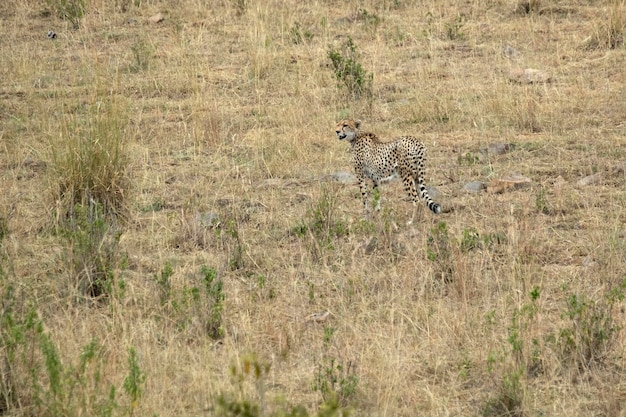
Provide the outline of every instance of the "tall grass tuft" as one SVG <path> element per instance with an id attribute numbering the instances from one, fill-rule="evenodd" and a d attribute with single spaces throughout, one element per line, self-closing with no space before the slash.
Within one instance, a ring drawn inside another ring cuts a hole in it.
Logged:
<path id="1" fill-rule="evenodd" d="M 110 295 L 113 288 L 114 272 L 118 258 L 117 244 L 119 240 L 121 226 L 126 215 L 126 198 L 130 184 L 127 174 L 128 161 L 125 148 L 125 121 L 114 102 L 98 102 L 88 108 L 85 115 L 74 115 L 68 118 L 62 127 L 61 142 L 52 144 L 53 197 L 56 202 L 56 225 L 58 233 L 65 238 L 67 246 L 66 258 L 71 278 L 70 286 L 78 289 L 80 294 L 92 297 Z"/>
<path id="2" fill-rule="evenodd" d="M 97 102 L 88 109 L 86 118 L 78 116 L 69 117 L 64 124 L 60 142 L 52 147 L 52 161 L 54 179 L 56 183 L 53 187 L 53 197 L 57 204 L 57 219 L 62 220 L 75 216 L 75 205 L 86 206 L 95 204 L 100 205 L 107 220 L 123 217 L 126 211 L 126 198 L 130 185 L 127 173 L 128 161 L 126 150 L 125 131 L 126 122 L 115 102 Z"/>
<path id="3" fill-rule="evenodd" d="M 85 0 L 47 0 L 46 2 L 48 6 L 56 13 L 58 17 L 71 23 L 74 29 L 78 29 L 80 26 L 80 19 L 84 16 L 86 8 L 86 4 Z"/>
<path id="4" fill-rule="evenodd" d="M 626 13 L 625 2 L 622 0 L 613 0 L 608 11 L 608 16 L 600 20 L 600 23 L 596 25 L 592 34 L 586 41 L 586 49 L 600 49 L 605 48 L 612 49 L 616 49 L 624 45 L 624 41 L 626 36 Z"/>

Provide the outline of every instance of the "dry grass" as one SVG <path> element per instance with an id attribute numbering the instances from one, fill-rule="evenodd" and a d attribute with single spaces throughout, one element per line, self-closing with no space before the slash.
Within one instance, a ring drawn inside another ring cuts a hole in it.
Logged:
<path id="1" fill-rule="evenodd" d="M 338 393 L 355 415 L 384 416 L 447 415 L 535 415 L 626 416 L 625 306 L 621 284 L 626 277 L 626 88 L 623 2 L 526 1 L 531 12 L 521 14 L 519 1 L 319 1 L 306 5 L 297 1 L 89 1 L 78 30 L 48 11 L 44 2 L 10 0 L 1 6 L 0 72 L 1 233 L 2 391 L 0 415 L 48 415 L 46 405 L 57 400 L 55 412 L 73 415 L 103 413 L 109 383 L 117 388 L 118 415 L 216 415 L 218 395 L 264 396 L 265 416 L 282 400 L 317 412 L 324 399 L 315 378 L 332 361 L 355 366 L 356 390 Z M 58 214 L 60 174 L 53 156 L 63 151 L 70 123 L 90 122 L 98 103 L 116 103 L 126 171 L 108 171 L 107 176 L 123 180 L 123 188 L 109 189 L 126 210 L 106 300 L 97 304 L 79 294 L 70 257 L 78 249 L 52 227 Z M 361 117 L 365 127 L 383 136 L 418 134 L 429 148 L 428 183 L 437 188 L 445 213 L 436 217 L 420 206 L 419 221 L 405 228 L 411 210 L 398 183 L 383 187 L 383 212 L 364 222 L 357 186 L 326 181 L 325 175 L 350 170 L 350 155 L 333 134 L 334 121 L 346 116 Z M 101 347 L 87 373 L 99 369 L 100 381 L 81 384 L 86 405 L 71 405 L 72 397 L 50 394 L 53 381 L 36 338 L 14 339 L 8 317 L 23 317 L 35 310 L 71 379 L 84 347 L 95 338 Z M 326 53 L 349 36 L 355 41 L 363 69 L 374 74 L 372 97 L 355 100 L 337 85 Z M 468 181 L 499 178 L 513 171 L 532 179 L 530 187 L 501 194 L 469 194 L 462 189 Z M 243 369 L 253 361 L 270 365 L 262 385 L 240 387 L 230 376 L 230 365 Z M 553 75 L 552 83 L 520 86 L 507 81 L 510 68 L 543 68 Z M 146 382 L 136 404 L 123 382 L 130 375 L 129 348 L 135 348 Z M 202 265 L 213 269 L 223 283 L 222 315 L 213 317 L 216 298 L 203 280 Z M 495 141 L 517 145 L 507 154 L 473 159 L 480 149 Z M 42 391 L 36 404 L 35 382 L 25 375 L 37 365 Z M 304 321 L 310 313 L 331 312 L 324 324 Z M 578 187 L 579 179 L 598 173 L 598 182 Z M 501 53 L 508 44 L 518 52 L 513 58 Z M 165 16 L 160 24 L 147 19 L 159 11 Z M 58 33 L 55 40 L 45 38 L 50 28 Z"/>

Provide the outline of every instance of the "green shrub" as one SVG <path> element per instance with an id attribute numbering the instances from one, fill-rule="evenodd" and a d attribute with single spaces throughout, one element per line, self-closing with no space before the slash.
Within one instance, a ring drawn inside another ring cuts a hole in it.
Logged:
<path id="1" fill-rule="evenodd" d="M 357 48 L 350 36 L 342 47 L 338 50 L 330 46 L 327 55 L 330 60 L 332 68 L 339 85 L 344 87 L 354 99 L 364 96 L 371 98 L 372 94 L 373 74 L 366 71 L 358 60 Z"/>
<path id="2" fill-rule="evenodd" d="M 160 274 L 154 277 L 159 289 L 161 305 L 164 309 L 163 313 L 168 317 L 167 322 L 175 323 L 179 331 L 199 331 L 201 336 L 205 334 L 214 339 L 223 338 L 224 332 L 222 318 L 225 296 L 222 279 L 218 277 L 217 270 L 203 265 L 200 269 L 199 275 L 194 274 L 187 279 L 181 287 L 177 288 L 173 287 L 171 281 L 174 271 L 169 261 Z M 192 327 L 192 323 L 199 323 L 200 326 Z"/>
<path id="3" fill-rule="evenodd" d="M 352 405 L 357 392 L 358 382 L 359 381 L 354 364 L 350 360 L 346 363 L 337 360 L 333 357 L 328 357 L 325 362 L 319 364 L 316 372 L 314 389 L 320 393 L 325 403 L 336 403 L 342 407 L 346 407 Z"/>
<path id="4" fill-rule="evenodd" d="M 67 220 L 59 231 L 67 243 L 65 257 L 69 267 L 72 285 L 76 287 L 80 294 L 95 298 L 112 295 L 115 289 L 115 269 L 121 265 L 121 258 L 118 247 L 120 234 L 115 227 L 107 223 L 101 205 L 91 200 L 87 206 L 76 205 Z M 117 283 L 123 285 L 121 281 Z"/>
<path id="5" fill-rule="evenodd" d="M 21 298 L 17 296 L 13 287 L 9 285 L 5 287 L 0 297 L 0 346 L 4 346 L 0 351 L 0 407 L 11 415 L 64 416 L 77 416 L 82 415 L 110 417 L 116 415 L 133 415 L 144 389 L 145 375 L 139 367 L 137 353 L 132 347 L 129 353 L 129 373 L 122 384 L 128 401 L 118 397 L 116 386 L 103 376 L 103 368 L 106 361 L 106 351 L 95 338 L 81 348 L 81 352 L 74 360 L 62 359 L 62 346 L 44 328 L 44 324 L 34 308 L 23 305 Z"/>
<path id="6" fill-rule="evenodd" d="M 572 294 L 567 300 L 564 316 L 568 321 L 569 325 L 560 330 L 558 336 L 558 347 L 563 359 L 574 363 L 581 369 L 585 369 L 591 366 L 603 363 L 610 348 L 615 341 L 617 333 L 622 329 L 613 316 L 614 305 L 623 300 L 626 293 L 626 276 L 619 285 L 612 289 L 602 298 L 594 300 L 584 295 Z"/>

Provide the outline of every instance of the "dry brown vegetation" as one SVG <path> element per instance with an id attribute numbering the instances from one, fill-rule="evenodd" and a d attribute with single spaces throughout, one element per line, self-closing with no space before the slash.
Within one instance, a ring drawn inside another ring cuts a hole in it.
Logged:
<path id="1" fill-rule="evenodd" d="M 5 0 L 0 7 L 0 162 L 1 172 L 0 415 L 322 415 L 413 416 L 417 415 L 626 416 L 625 308 L 626 278 L 626 65 L 624 1 L 432 1 L 162 0 L 87 0 L 83 17 L 59 13 L 60 6 L 82 2 Z M 383 138 L 408 133 L 422 138 L 429 150 L 427 178 L 445 212 L 437 217 L 420 205 L 416 222 L 405 227 L 411 209 L 398 182 L 383 186 L 383 211 L 363 220 L 358 186 L 329 180 L 329 174 L 352 169 L 347 145 L 334 138 L 335 121 L 354 116 Z M 335 78 L 328 51 L 340 52 L 350 37 L 367 81 L 360 95 Z M 465 192 L 465 183 L 498 179 L 512 172 L 531 178 L 530 186 L 497 194 Z M 536 68 L 550 72 L 552 82 L 522 85 L 508 81 L 510 69 Z M 489 143 L 513 143 L 516 147 L 501 155 L 480 153 Z M 327 312 L 324 320 L 306 319 L 310 314 Z M 162 12 L 161 23 L 148 19 Z"/>

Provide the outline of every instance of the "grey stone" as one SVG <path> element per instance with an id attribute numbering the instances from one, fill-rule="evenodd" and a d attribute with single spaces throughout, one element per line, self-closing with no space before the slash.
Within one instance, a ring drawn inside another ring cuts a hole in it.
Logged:
<path id="1" fill-rule="evenodd" d="M 600 183 L 603 179 L 603 175 L 600 173 L 595 173 L 597 174 L 590 175 L 583 178 L 578 181 L 577 184 L 579 186 L 585 186 L 592 185 Z"/>
<path id="2" fill-rule="evenodd" d="M 477 193 L 486 188 L 484 183 L 480 181 L 473 181 L 467 184 L 462 188 L 466 191 L 472 193 Z"/>
<path id="3" fill-rule="evenodd" d="M 201 225 L 204 227 L 210 228 L 215 226 L 219 221 L 219 216 L 215 213 L 210 213 L 212 212 L 207 213 L 197 212 L 196 215 L 196 221 Z"/>

